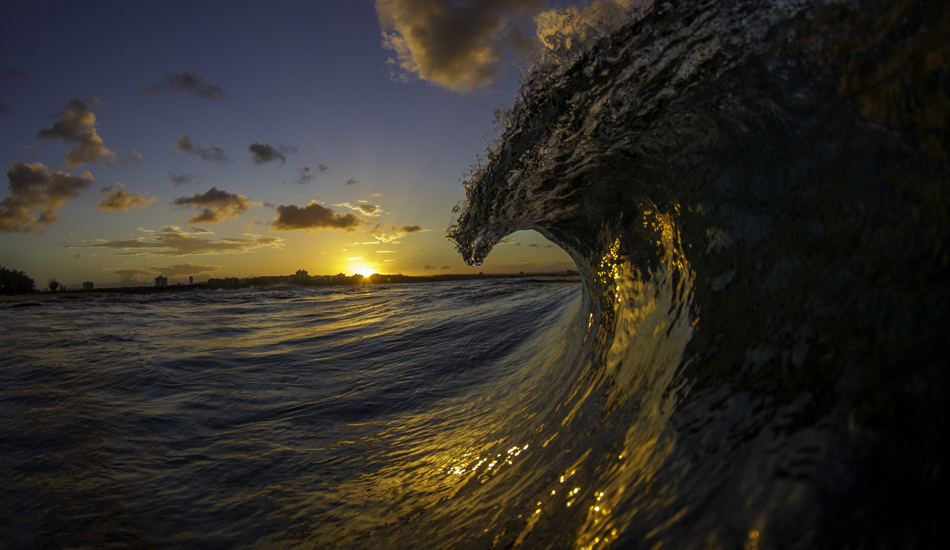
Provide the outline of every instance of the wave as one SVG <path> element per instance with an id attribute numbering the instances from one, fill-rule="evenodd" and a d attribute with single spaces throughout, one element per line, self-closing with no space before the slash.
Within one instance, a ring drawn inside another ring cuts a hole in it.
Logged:
<path id="1" fill-rule="evenodd" d="M 804 547 L 923 546 L 938 539 L 937 512 L 948 503 L 940 440 L 947 435 L 947 374 L 940 361 L 948 352 L 950 168 L 950 6 L 943 1 L 844 1 L 655 3 L 566 63 L 547 63 L 530 73 L 500 137 L 466 183 L 466 198 L 447 234 L 468 264 L 479 265 L 503 237 L 518 230 L 535 230 L 564 249 L 574 260 L 585 284 L 582 305 L 558 339 L 567 342 L 558 363 L 567 389 L 545 388 L 549 404 L 534 412 L 547 419 L 539 437 L 575 434 L 562 448 L 587 450 L 569 471 L 586 471 L 582 513 L 570 514 L 561 500 L 555 512 L 531 516 L 510 544 L 697 547 Z"/>

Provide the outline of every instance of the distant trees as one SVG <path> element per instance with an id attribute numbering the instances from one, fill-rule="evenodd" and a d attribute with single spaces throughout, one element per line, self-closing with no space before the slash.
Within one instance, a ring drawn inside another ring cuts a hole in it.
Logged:
<path id="1" fill-rule="evenodd" d="M 51 278 L 50 280 L 49 278 L 47 285 L 50 291 L 52 292 L 56 292 L 62 285 L 55 278 Z"/>
<path id="2" fill-rule="evenodd" d="M 6 294 L 27 293 L 34 291 L 35 284 L 33 280 L 21 271 L 9 270 L 0 264 L 0 293 Z"/>

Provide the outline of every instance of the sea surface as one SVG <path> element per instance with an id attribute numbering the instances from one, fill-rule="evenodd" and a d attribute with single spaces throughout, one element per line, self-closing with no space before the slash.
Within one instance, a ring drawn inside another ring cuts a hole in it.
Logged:
<path id="1" fill-rule="evenodd" d="M 581 276 L 572 280 L 531 278 L 397 285 L 207 291 L 0 305 L 0 548 L 532 548 L 875 549 L 940 547 L 947 538 L 950 357 L 950 4 L 945 1 L 718 0 L 705 2 L 638 2 L 544 55 L 525 74 L 522 92 L 503 117 L 501 135 L 465 181 L 464 198 L 447 233 L 466 262 L 477 267 L 508 234 L 535 230 L 570 254 Z"/>

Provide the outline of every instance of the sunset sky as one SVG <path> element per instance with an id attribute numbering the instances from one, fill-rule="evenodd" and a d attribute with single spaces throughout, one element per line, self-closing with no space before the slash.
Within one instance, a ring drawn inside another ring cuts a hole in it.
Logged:
<path id="1" fill-rule="evenodd" d="M 312 274 L 401 273 L 409 275 L 560 270 L 574 267 L 567 255 L 533 232 L 516 233 L 479 268 L 467 267 L 444 236 L 454 206 L 464 199 L 463 176 L 496 136 L 493 110 L 511 105 L 518 89 L 519 60 L 537 51 L 566 14 L 582 15 L 629 1 L 575 2 L 580 10 L 542 0 L 332 0 L 288 2 L 48 1 L 5 2 L 0 11 L 0 156 L 7 180 L 0 204 L 0 265 L 25 272 L 41 287 L 52 277 L 68 285 L 149 282 L 161 273 L 172 282 L 194 278 L 284 275 L 303 268 Z"/>

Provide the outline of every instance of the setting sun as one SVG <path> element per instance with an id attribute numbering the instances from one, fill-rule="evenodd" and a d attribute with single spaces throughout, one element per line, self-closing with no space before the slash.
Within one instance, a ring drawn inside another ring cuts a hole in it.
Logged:
<path id="1" fill-rule="evenodd" d="M 364 276 L 368 276 L 377 272 L 377 268 L 373 267 L 375 264 L 367 262 L 350 262 L 345 272 L 347 275 L 360 274 Z"/>

